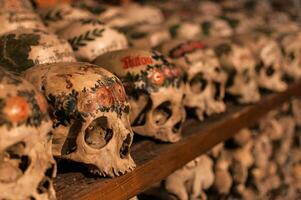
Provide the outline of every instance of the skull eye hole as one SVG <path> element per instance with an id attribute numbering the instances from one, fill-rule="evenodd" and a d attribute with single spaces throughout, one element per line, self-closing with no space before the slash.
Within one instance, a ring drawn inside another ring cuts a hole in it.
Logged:
<path id="1" fill-rule="evenodd" d="M 0 164 L 0 182 L 11 182 L 16 180 L 22 176 L 30 165 L 30 160 L 28 156 L 23 154 L 26 146 L 24 142 L 19 142 L 7 148 L 5 152 L 0 156 Z"/>
<path id="2" fill-rule="evenodd" d="M 120 156 L 122 159 L 126 157 L 129 153 L 130 147 L 132 142 L 132 138 L 130 134 L 128 134 L 125 140 L 124 140 L 120 150 Z"/>
<path id="3" fill-rule="evenodd" d="M 196 94 L 203 92 L 207 86 L 208 85 L 208 81 L 204 79 L 204 78 L 203 74 L 199 73 L 200 74 L 195 75 L 190 81 L 189 83 L 191 88 L 191 91 L 194 93 L 198 93 Z"/>
<path id="4" fill-rule="evenodd" d="M 268 76 L 272 76 L 273 75 L 275 71 L 273 67 L 271 66 L 269 66 L 266 70 L 266 75 Z"/>
<path id="5" fill-rule="evenodd" d="M 87 144 L 91 147 L 96 149 L 100 149 L 102 148 L 112 139 L 113 135 L 113 131 L 112 129 L 108 127 L 108 121 L 107 117 L 102 116 L 92 121 L 92 122 L 87 128 L 85 131 L 85 140 Z"/>
<path id="6" fill-rule="evenodd" d="M 154 111 L 153 115 L 155 123 L 158 125 L 162 125 L 166 123 L 171 116 L 172 115 L 171 102 L 167 101 L 161 103 Z"/>

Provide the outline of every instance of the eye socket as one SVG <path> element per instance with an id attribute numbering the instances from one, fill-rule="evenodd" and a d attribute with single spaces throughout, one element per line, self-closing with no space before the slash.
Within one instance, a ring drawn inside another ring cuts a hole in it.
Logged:
<path id="1" fill-rule="evenodd" d="M 295 59 L 295 53 L 294 52 L 290 52 L 288 55 L 289 61 L 294 61 Z"/>
<path id="2" fill-rule="evenodd" d="M 90 125 L 86 128 L 85 133 L 85 142 L 91 147 L 95 149 L 100 149 L 107 145 L 112 138 L 113 136 L 113 131 L 112 129 L 108 127 L 108 121 L 107 117 L 103 116 L 92 121 Z"/>
<path id="3" fill-rule="evenodd" d="M 208 84 L 208 82 L 204 77 L 202 73 L 200 73 L 196 75 L 190 80 L 190 83 L 189 81 L 190 87 L 192 92 L 198 94 L 204 91 L 206 88 Z"/>
<path id="4" fill-rule="evenodd" d="M 269 66 L 266 70 L 266 75 L 268 76 L 272 76 L 273 75 L 275 71 L 273 67 L 271 66 Z"/>
<path id="5" fill-rule="evenodd" d="M 14 181 L 21 177 L 25 172 L 28 168 L 31 162 L 29 158 L 25 153 L 24 151 L 27 145 L 23 142 L 19 142 L 7 148 L 5 152 L 0 156 L 0 182 L 6 182 L 6 183 Z"/>
<path id="6" fill-rule="evenodd" d="M 155 123 L 160 126 L 160 125 L 164 125 L 168 120 L 171 116 L 172 114 L 171 103 L 170 101 L 166 101 L 162 103 L 154 110 L 153 116 Z"/>

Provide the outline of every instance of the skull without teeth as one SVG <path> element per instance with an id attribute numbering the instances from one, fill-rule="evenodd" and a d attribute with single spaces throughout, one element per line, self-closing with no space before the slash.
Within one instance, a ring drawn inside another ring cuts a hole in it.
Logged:
<path id="1" fill-rule="evenodd" d="M 240 38 L 242 42 L 250 48 L 252 52 L 256 59 L 256 69 L 257 79 L 259 87 L 265 89 L 278 92 L 283 91 L 287 88 L 287 84 L 282 80 L 283 76 L 283 57 L 279 46 L 276 41 L 262 33 L 252 33 L 252 35 L 245 35 Z"/>
<path id="2" fill-rule="evenodd" d="M 251 52 L 248 48 L 238 41 L 232 40 L 223 40 L 219 41 L 214 41 L 212 46 L 214 46 L 215 52 L 219 59 L 221 65 L 223 69 L 227 72 L 228 76 L 226 86 L 226 91 L 229 96 L 235 100 L 240 103 L 254 103 L 260 99 L 260 94 L 258 88 L 255 69 L 256 65 L 256 61 Z"/>
<path id="3" fill-rule="evenodd" d="M 75 21 L 65 28 L 61 30 L 58 34 L 63 38 L 69 41 L 75 53 L 75 55 L 78 60 L 91 62 L 98 56 L 107 52 L 127 48 L 128 44 L 127 40 L 125 35 L 105 25 L 100 21 L 96 19 L 92 18 L 86 18 Z"/>
<path id="4" fill-rule="evenodd" d="M 193 108 L 199 120 L 203 120 L 205 115 L 209 115 L 225 111 L 226 106 L 223 101 L 225 90 L 226 75 L 221 69 L 219 62 L 212 49 L 204 45 L 201 41 L 195 40 L 173 40 L 162 45 L 162 52 L 169 57 L 188 74 L 188 82 L 186 90 L 186 96 L 183 104 L 192 110 Z"/>
<path id="5" fill-rule="evenodd" d="M 183 74 L 180 68 L 176 67 L 168 61 L 160 53 L 133 49 L 123 50 L 111 52 L 96 58 L 95 63 L 111 71 L 121 78 L 126 90 L 132 108 L 131 119 L 133 130 L 139 134 L 152 137 L 164 141 L 173 142 L 178 141 L 181 137 L 181 126 L 185 118 L 185 111 L 182 103 L 184 96 L 184 87 Z"/>
<path id="6" fill-rule="evenodd" d="M 1 20 L 0 27 L 0 35 L 5 33 L 19 29 L 27 28 L 31 29 L 35 29 L 46 30 L 46 28 L 37 14 L 30 10 L 23 9 L 17 10 L 1 10 L 0 8 L 0 22 Z"/>
<path id="7" fill-rule="evenodd" d="M 19 30 L 13 31 L 5 34 L 0 37 L 0 65 L 12 71 L 21 72 L 37 64 L 51 63 L 56 62 L 68 62 L 75 61 L 74 55 L 72 50 L 70 46 L 65 40 L 59 39 L 56 35 L 45 32 L 40 30 L 28 29 L 21 29 Z"/>
<path id="8" fill-rule="evenodd" d="M 54 124 L 53 154 L 58 156 L 87 164 L 90 168 L 90 172 L 111 177 L 118 176 L 132 170 L 136 166 L 130 155 L 130 148 L 133 136 L 129 121 L 129 115 L 130 107 L 127 101 L 124 89 L 118 78 L 109 72 L 97 66 L 85 63 L 55 63 L 36 66 L 28 70 L 24 73 L 24 77 L 30 81 L 45 94 L 50 106 L 50 111 Z"/>
<path id="9" fill-rule="evenodd" d="M 47 103 L 43 96 L 35 90 L 33 86 L 24 80 L 16 76 L 10 74 L 0 68 L 0 149 L 0 199 L 15 200 L 25 199 L 44 200 L 51 200 L 55 199 L 55 194 L 52 183 L 52 179 L 56 173 L 56 167 L 51 150 L 51 142 L 52 138 L 51 131 L 51 121 L 47 113 Z"/>
<path id="10" fill-rule="evenodd" d="M 293 33 L 285 34 L 280 40 L 281 47 L 283 51 L 284 60 L 283 67 L 285 73 L 292 78 L 296 80 L 300 79 L 301 77 L 301 32 L 295 32 Z"/>

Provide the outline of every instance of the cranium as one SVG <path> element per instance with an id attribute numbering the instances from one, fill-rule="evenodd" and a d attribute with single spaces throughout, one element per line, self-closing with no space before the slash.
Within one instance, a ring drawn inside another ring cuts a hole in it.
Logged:
<path id="1" fill-rule="evenodd" d="M 13 10 L 11 11 L 18 10 L 29 10 L 33 11 L 33 8 L 29 0 L 0 0 L 0 8 L 4 10 Z"/>
<path id="2" fill-rule="evenodd" d="M 46 28 L 42 22 L 38 14 L 34 13 L 34 12 L 29 2 L 30 1 L 24 0 L 25 1 L 17 0 L 1 0 L 0 3 L 0 35 L 17 29 L 29 28 L 33 29 L 37 29 L 46 30 Z"/>
<path id="3" fill-rule="evenodd" d="M 297 33 L 293 33 L 287 34 L 285 35 L 280 38 L 281 49 L 283 50 L 283 69 L 286 74 L 292 78 L 296 80 L 298 80 L 301 76 L 301 43 L 300 45 L 301 39 L 301 32 L 295 32 Z"/>
<path id="4" fill-rule="evenodd" d="M 185 118 L 185 111 L 182 103 L 184 96 L 184 87 L 183 74 L 180 68 L 176 67 L 167 60 L 159 53 L 133 49 L 126 50 L 121 50 L 108 53 L 96 58 L 95 63 L 111 71 L 120 77 L 125 87 L 132 108 L 131 119 L 132 127 L 135 132 L 142 135 L 152 137 L 164 141 L 173 142 L 178 141 L 181 137 L 181 126 Z"/>
<path id="5" fill-rule="evenodd" d="M 128 18 L 132 25 L 133 24 L 158 24 L 162 23 L 164 19 L 163 15 L 160 10 L 160 9 L 157 8 L 149 5 L 141 5 L 134 3 L 128 3 L 130 4 L 125 4 L 122 8 L 122 10 L 126 18 Z"/>
<path id="6" fill-rule="evenodd" d="M 187 164 L 182 168 L 176 171 L 172 174 L 167 177 L 164 185 L 166 192 L 174 197 L 178 197 L 175 199 L 184 200 L 190 200 L 188 199 L 195 200 L 199 199 L 202 200 L 207 200 L 206 195 L 204 191 L 212 186 L 214 181 L 213 165 L 213 161 L 206 155 L 202 155 Z"/>
<path id="7" fill-rule="evenodd" d="M 82 19 L 75 21 L 65 28 L 61 30 L 58 34 L 63 38 L 69 41 L 75 53 L 75 55 L 78 60 L 91 62 L 98 56 L 107 52 L 122 49 L 127 48 L 127 40 L 124 34 L 120 33 L 117 31 L 105 25 L 100 21 L 96 19 L 90 18 L 85 18 L 87 19 Z"/>
<path id="8" fill-rule="evenodd" d="M 200 24 L 201 28 L 201 36 L 204 37 L 215 37 L 213 38 L 222 37 L 228 37 L 233 35 L 233 30 L 229 24 L 225 21 L 222 19 L 215 17 L 217 18 L 215 18 L 208 19 L 200 17 L 202 18 L 196 19 Z"/>
<path id="9" fill-rule="evenodd" d="M 169 57 L 188 74 L 186 93 L 186 96 L 184 100 L 184 105 L 194 110 L 199 120 L 203 120 L 205 115 L 209 115 L 225 111 L 226 107 L 223 101 L 225 90 L 226 75 L 221 69 L 218 59 L 215 55 L 214 50 L 210 48 L 200 41 L 196 40 L 173 40 L 162 45 L 162 52 Z"/>
<path id="10" fill-rule="evenodd" d="M 132 26 L 124 27 L 120 28 L 120 31 L 124 32 L 127 37 L 130 46 L 135 48 L 148 49 L 154 48 L 159 45 L 165 41 L 169 40 L 171 38 L 170 34 L 168 30 L 160 26 L 152 25 L 140 25 L 138 26 Z"/>
<path id="11" fill-rule="evenodd" d="M 59 4 L 54 7 L 50 7 L 40 8 L 38 11 L 44 22 L 48 27 L 48 28 L 54 32 L 56 32 L 62 29 L 72 23 L 73 21 L 84 18 L 93 17 L 93 15 L 89 12 L 83 9 L 77 8 L 69 4 Z"/>
<path id="12" fill-rule="evenodd" d="M 251 33 L 253 34 L 242 36 L 241 41 L 250 48 L 252 52 L 255 57 L 257 62 L 256 67 L 257 80 L 259 87 L 265 89 L 273 91 L 283 91 L 287 88 L 287 84 L 282 80 L 283 74 L 283 59 L 281 51 L 276 41 L 262 33 Z"/>
<path id="13" fill-rule="evenodd" d="M 128 117 L 130 108 L 125 95 L 124 89 L 118 78 L 109 72 L 97 66 L 84 63 L 54 63 L 52 64 L 38 65 L 24 72 L 24 77 L 33 83 L 42 91 L 47 98 L 50 106 L 50 111 L 54 124 L 54 129 L 53 152 L 55 156 L 87 164 L 90 168 L 90 172 L 111 177 L 118 176 L 132 170 L 136 166 L 130 155 L 130 147 L 132 142 L 133 134 Z"/>
<path id="14" fill-rule="evenodd" d="M 28 68 L 38 64 L 69 61 L 75 61 L 74 55 L 72 50 L 69 44 L 65 40 L 59 39 L 56 35 L 45 32 L 40 30 L 30 29 L 23 29 L 10 32 L 5 34 L 0 37 L 0 65 L 7 68 L 12 71 L 20 72 L 25 70 Z"/>
<path id="15" fill-rule="evenodd" d="M 173 38 L 186 39 L 192 39 L 196 38 L 200 35 L 201 31 L 199 25 L 196 23 L 190 21 L 186 21 L 176 18 L 171 18 L 166 22 L 166 26 L 168 27 L 170 33 Z"/>
<path id="16" fill-rule="evenodd" d="M 47 103 L 43 96 L 30 84 L 26 81 L 18 77 L 8 73 L 1 68 L 0 69 L 0 133 L 0 199 L 13 200 L 27 200 L 31 199 L 40 200 L 55 200 L 55 193 L 53 188 L 52 179 L 56 173 L 56 167 L 51 150 L 51 142 L 52 138 L 51 131 L 51 121 L 47 113 Z"/>
<path id="17" fill-rule="evenodd" d="M 239 42 L 235 41 L 225 40 L 221 40 L 219 41 L 214 41 L 215 44 L 209 44 L 214 47 L 216 55 L 218 56 L 221 65 L 223 69 L 227 72 L 228 76 L 226 87 L 226 92 L 230 97 L 234 97 L 237 102 L 242 103 L 252 103 L 258 101 L 260 98 L 255 71 L 256 61 L 251 52 L 248 48 Z"/>
<path id="18" fill-rule="evenodd" d="M 198 6 L 198 10 L 201 12 L 202 16 L 208 16 L 208 18 L 214 17 L 216 16 L 220 16 L 222 13 L 222 8 L 218 3 L 206 0 L 207 1 L 200 1 Z"/>

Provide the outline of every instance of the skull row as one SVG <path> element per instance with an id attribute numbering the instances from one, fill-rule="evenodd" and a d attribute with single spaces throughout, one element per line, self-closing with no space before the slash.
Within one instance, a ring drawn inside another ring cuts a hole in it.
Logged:
<path id="1" fill-rule="evenodd" d="M 0 199 L 6 199 L 10 200 L 17 199 L 54 200 L 55 196 L 52 180 L 56 173 L 56 166 L 52 154 L 51 144 L 52 138 L 51 126 L 52 124 L 47 112 L 47 103 L 42 94 L 37 91 L 33 86 L 23 79 L 11 74 L 0 68 L 0 134 Z"/>

